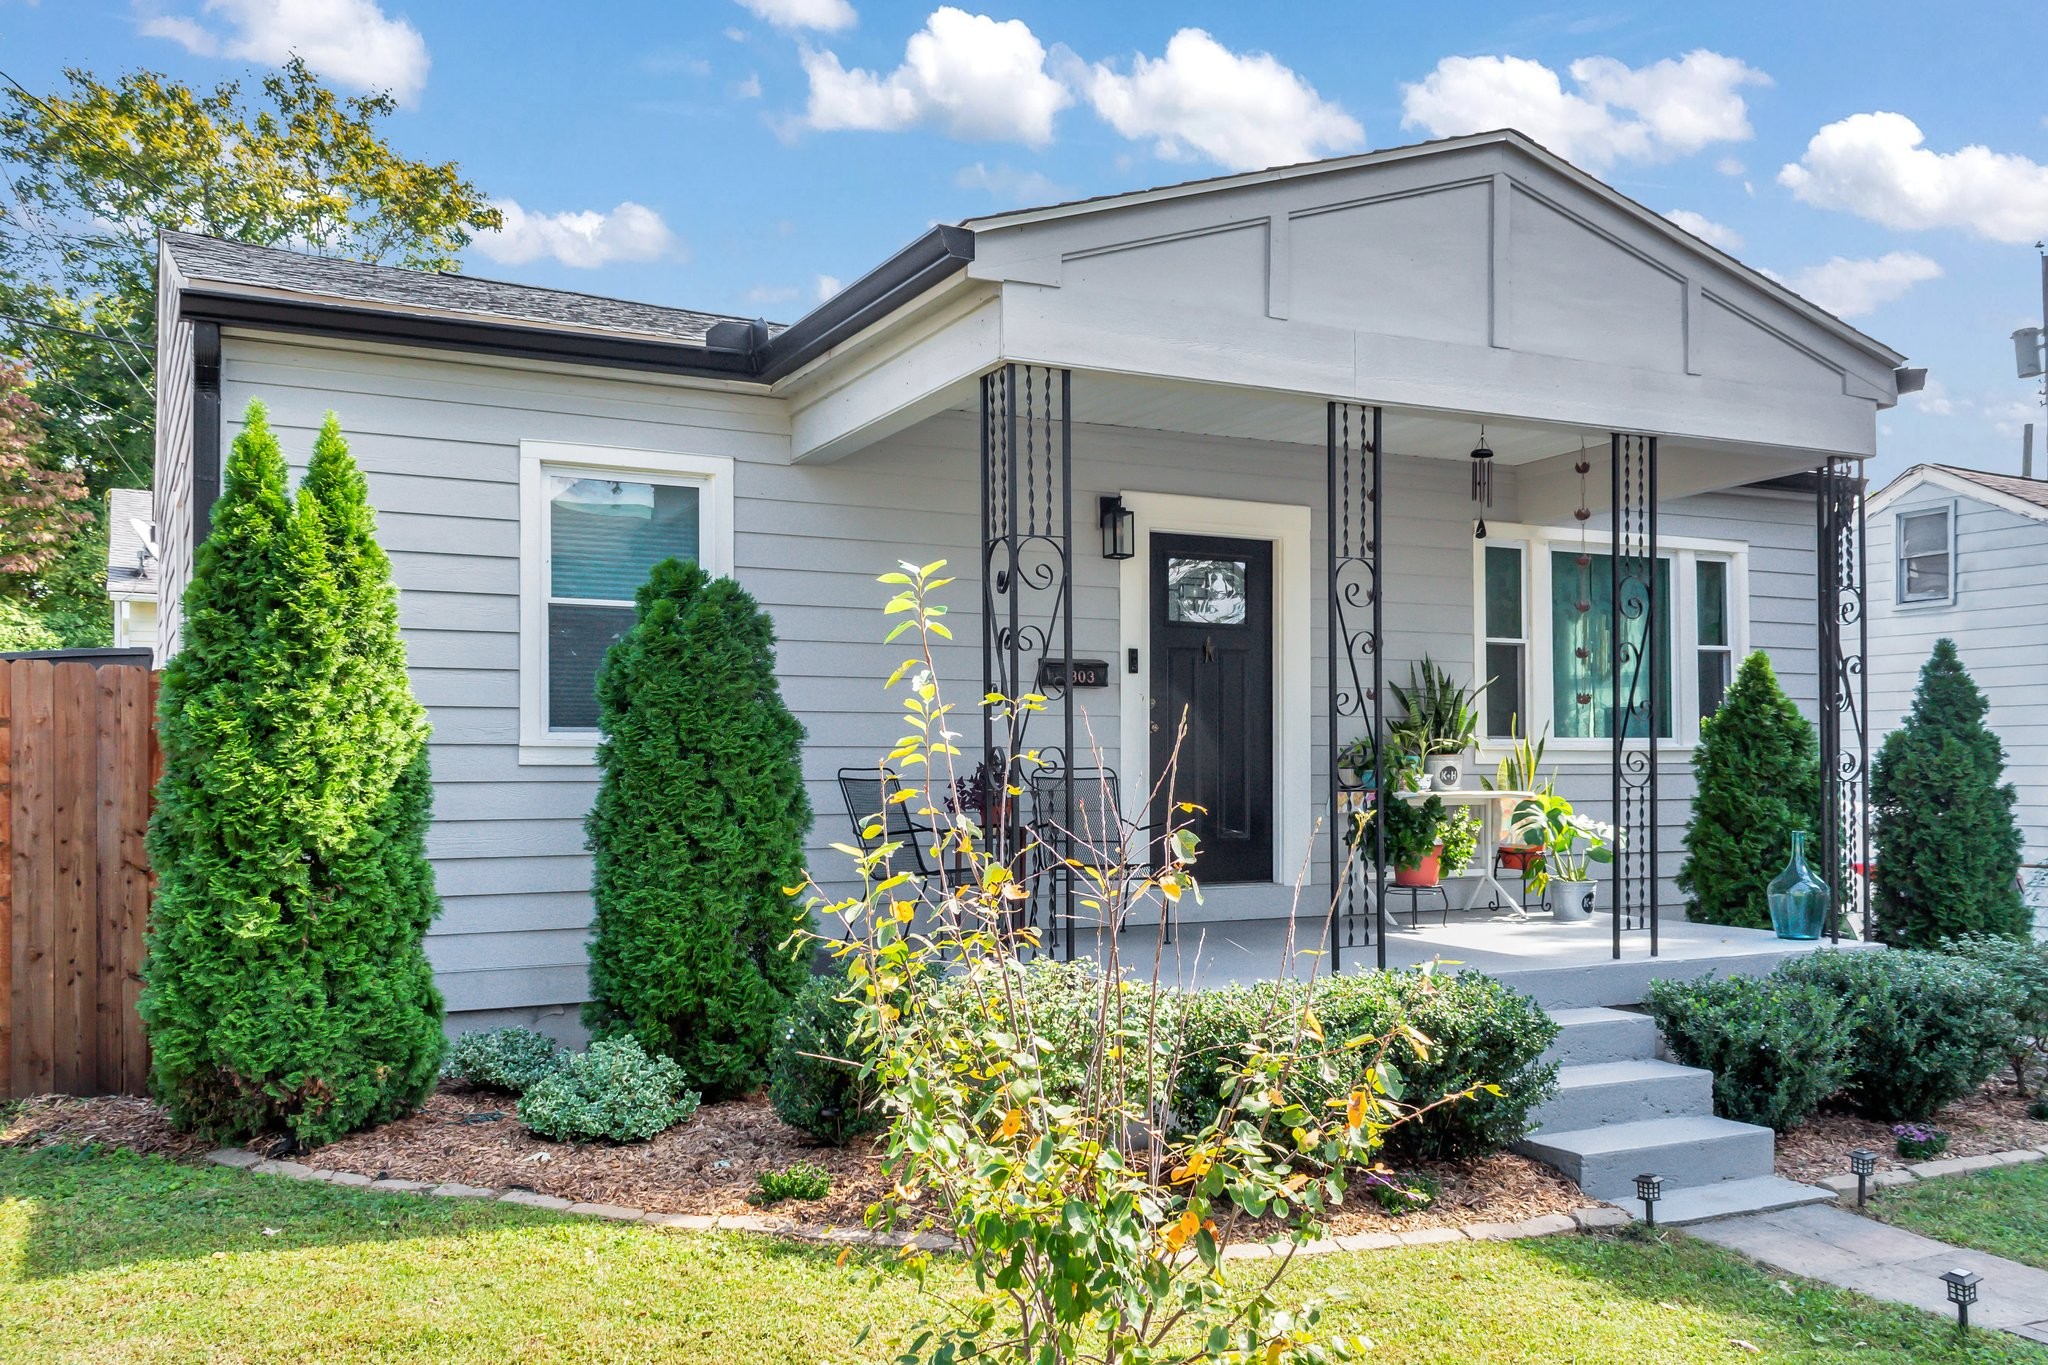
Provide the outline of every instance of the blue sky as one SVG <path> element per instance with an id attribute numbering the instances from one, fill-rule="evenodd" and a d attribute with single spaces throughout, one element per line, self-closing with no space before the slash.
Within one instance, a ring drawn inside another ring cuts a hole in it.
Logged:
<path id="1" fill-rule="evenodd" d="M 2038 4 L 1730 3 L 1567 6 L 1239 3 L 932 5 L 853 0 L 306 0 L 0 0 L 0 67 L 34 91 L 55 86 L 65 65 L 108 76 L 144 64 L 199 83 L 263 69 L 298 50 L 337 87 L 388 86 L 402 97 L 390 134 L 408 155 L 457 161 L 493 196 L 518 207 L 507 235 L 471 249 L 469 269 L 499 277 L 789 320 L 938 220 L 1514 123 L 1655 210 L 1674 214 L 1931 368 L 1929 393 L 1881 416 L 1879 478 L 1923 459 L 2017 471 L 2020 421 L 2040 419 L 2035 387 L 2014 378 L 2009 332 L 2041 320 L 2036 238 L 2048 234 L 2047 23 Z"/>

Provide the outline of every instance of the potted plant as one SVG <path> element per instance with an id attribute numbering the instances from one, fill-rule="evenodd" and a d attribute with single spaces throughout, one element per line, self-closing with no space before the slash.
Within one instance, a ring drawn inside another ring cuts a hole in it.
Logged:
<path id="1" fill-rule="evenodd" d="M 1376 780 L 1373 738 L 1369 732 L 1354 737 L 1339 750 L 1337 756 L 1338 774 L 1340 786 L 1348 790 L 1371 790 Z"/>
<path id="2" fill-rule="evenodd" d="M 1433 786 L 1440 790 L 1456 790 L 1463 785 L 1463 755 L 1474 745 L 1478 730 L 1478 715 L 1474 703 L 1492 681 L 1469 687 L 1457 683 L 1427 655 L 1410 665 L 1408 685 L 1390 684 L 1391 693 L 1405 714 L 1396 732 L 1404 738 L 1423 763 Z"/>
<path id="3" fill-rule="evenodd" d="M 1373 819 L 1384 820 L 1386 864 L 1393 870 L 1393 884 L 1406 887 L 1436 887 L 1445 873 L 1456 874 L 1468 866 L 1477 849 L 1480 825 L 1468 807 L 1449 812 L 1440 796 L 1429 794 L 1419 802 L 1405 799 L 1398 790 L 1415 791 L 1412 775 L 1397 785 L 1395 797 L 1383 804 L 1377 801 L 1360 814 L 1353 833 L 1362 851 Z"/>
<path id="4" fill-rule="evenodd" d="M 1569 801 L 1551 791 L 1526 798 L 1515 808 L 1515 827 L 1539 849 L 1539 857 L 1527 876 L 1529 888 L 1540 897 L 1552 883 L 1564 883 L 1568 891 L 1554 907 L 1553 916 L 1561 920 L 1584 920 L 1594 913 L 1598 885 L 1590 879 L 1590 864 L 1611 863 L 1620 840 L 1613 826 L 1577 814 Z"/>
<path id="5" fill-rule="evenodd" d="M 1525 872 L 1541 861 L 1541 847 L 1528 839 L 1508 808 L 1509 802 L 1523 794 L 1549 795 L 1554 792 L 1553 780 L 1540 774 L 1547 745 L 1547 733 L 1532 740 L 1519 734 L 1519 716 L 1511 720 L 1512 748 L 1499 762 L 1494 779 L 1481 777 L 1482 784 L 1487 790 L 1516 795 L 1502 799 L 1502 813 L 1507 816 L 1506 837 L 1500 846 L 1500 865 L 1505 869 Z"/>

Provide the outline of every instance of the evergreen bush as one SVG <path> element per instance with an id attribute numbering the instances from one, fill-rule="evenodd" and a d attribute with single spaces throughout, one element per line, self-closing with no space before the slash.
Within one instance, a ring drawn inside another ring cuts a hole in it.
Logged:
<path id="1" fill-rule="evenodd" d="M 2048 944 L 1996 935 L 1966 935 L 1944 945 L 1943 951 L 1994 972 L 2011 994 L 2014 1030 L 2003 1049 L 2013 1072 L 2017 1093 L 2024 1098 L 2031 1093 L 2032 1076 L 2048 1052 Z"/>
<path id="2" fill-rule="evenodd" d="M 1817 832 L 1822 814 L 1822 785 L 1815 730 L 1780 688 L 1767 655 L 1759 650 L 1745 658 L 1717 713 L 1703 720 L 1693 765 L 1697 786 L 1677 884 L 1688 896 L 1687 917 L 1698 922 L 1756 928 L 1771 928 L 1767 891 L 1770 881 L 1789 864 L 1792 831 Z"/>
<path id="3" fill-rule="evenodd" d="M 365 484 L 330 413 L 295 502 L 287 497 L 285 461 L 260 403 L 251 403 L 225 469 L 224 489 L 183 599 L 182 648 L 163 673 L 158 714 L 163 766 L 147 847 L 158 882 L 150 918 L 140 1009 L 152 1047 L 152 1088 L 178 1126 L 228 1140 L 283 1126 L 304 1142 L 315 1143 L 408 1112 L 432 1086 L 443 1054 L 442 1006 L 421 942 L 439 907 L 424 842 L 431 808 L 426 715 L 410 694 L 388 562 L 376 544 Z"/>
<path id="4" fill-rule="evenodd" d="M 700 1095 L 689 1087 L 685 1072 L 668 1057 L 650 1057 L 631 1036 L 593 1043 L 587 1052 L 570 1055 L 554 1073 L 539 1080 L 519 1098 L 518 1120 L 539 1138 L 563 1142 L 602 1141 L 621 1143 L 646 1140 L 691 1117 L 699 1107 Z"/>
<path id="5" fill-rule="evenodd" d="M 1989 706 L 1963 666 L 1952 640 L 1940 639 L 1921 672 L 1909 715 L 1884 741 L 1871 773 L 1873 844 L 1872 909 L 1878 937 L 1894 946 L 1933 948 L 1952 937 L 1978 932 L 2023 938 L 2031 933 L 2031 917 L 2018 888 L 2022 836 L 2015 817 L 2016 788 L 2003 781 L 2004 748 L 1984 722 Z"/>
<path id="6" fill-rule="evenodd" d="M 1816 983 L 1739 976 L 1716 980 L 1653 982 L 1644 1002 L 1677 1062 L 1713 1072 L 1714 1112 L 1722 1118 L 1765 1126 L 1782 1133 L 1798 1126 L 1842 1087 L 1849 1077 L 1857 1021 L 1851 1009 L 1827 987 Z"/>
<path id="7" fill-rule="evenodd" d="M 881 1127 L 877 1086 L 862 1071 L 861 1042 L 853 1036 L 859 1013 L 858 1005 L 846 999 L 850 988 L 842 970 L 812 977 L 798 990 L 781 1025 L 771 1065 L 768 1094 L 775 1111 L 785 1123 L 823 1141 L 838 1145 Z"/>
<path id="8" fill-rule="evenodd" d="M 658 564 L 637 595 L 635 623 L 607 655 L 598 675 L 600 788 L 586 826 L 594 867 L 595 923 L 590 949 L 592 999 L 583 1016 L 597 1038 L 632 1036 L 648 1051 L 675 1059 L 705 1092 L 729 1097 L 761 1085 L 779 1021 L 808 972 L 790 938 L 797 923 L 785 890 L 803 881 L 803 843 L 812 818 L 800 768 L 801 727 L 781 700 L 774 670 L 774 637 L 769 616 L 736 584 L 674 559 Z"/>
<path id="9" fill-rule="evenodd" d="M 1929 1120 L 1943 1107 L 1974 1092 L 2005 1061 L 2005 1050 L 2015 1030 L 2015 992 L 1994 973 L 1971 962 L 1929 951 L 1818 951 L 1782 964 L 1772 975 L 1789 982 L 1817 984 L 1839 1000 L 1855 1026 L 1845 1093 L 1867 1116 L 1882 1121 Z"/>
<path id="10" fill-rule="evenodd" d="M 508 1027 L 464 1032 L 451 1047 L 442 1073 L 449 1079 L 475 1088 L 500 1091 L 517 1095 L 559 1070 L 569 1055 L 558 1050 L 553 1039 L 530 1029 Z"/>

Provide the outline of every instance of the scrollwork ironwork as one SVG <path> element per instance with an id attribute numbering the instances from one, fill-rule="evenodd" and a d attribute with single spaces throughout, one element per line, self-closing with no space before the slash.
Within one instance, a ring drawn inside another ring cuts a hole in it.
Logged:
<path id="1" fill-rule="evenodd" d="M 1658 954 L 1659 834 L 1658 738 L 1668 718 L 1668 658 L 1660 643 L 1664 605 L 1659 598 L 1657 439 L 1651 436 L 1616 433 L 1611 437 L 1610 663 L 1612 686 L 1612 810 L 1616 841 L 1612 866 L 1612 953 L 1621 958 L 1623 929 L 1649 929 L 1651 956 Z"/>
<path id="2" fill-rule="evenodd" d="M 1326 694 L 1328 700 L 1327 767 L 1330 915 L 1325 927 L 1333 969 L 1341 969 L 1344 949 L 1373 945 L 1378 967 L 1386 968 L 1384 827 L 1378 820 L 1365 827 L 1371 846 L 1353 852 L 1350 839 L 1367 804 L 1386 792 L 1385 725 L 1379 701 L 1383 693 L 1382 414 L 1378 407 L 1332 401 L 1327 410 L 1327 579 L 1328 635 Z M 1340 757 L 1357 740 L 1363 740 L 1372 763 L 1369 781 L 1344 782 Z"/>
<path id="3" fill-rule="evenodd" d="M 1818 629 L 1821 768 L 1825 787 L 1819 851 L 1822 874 L 1835 890 L 1828 936 L 1838 942 L 1845 920 L 1853 935 L 1872 936 L 1867 877 L 1869 862 L 1869 758 L 1865 544 L 1865 481 L 1857 460 L 1831 457 L 1816 470 Z"/>

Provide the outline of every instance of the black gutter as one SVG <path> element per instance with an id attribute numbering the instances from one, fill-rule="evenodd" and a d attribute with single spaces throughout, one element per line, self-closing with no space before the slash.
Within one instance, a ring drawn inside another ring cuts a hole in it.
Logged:
<path id="1" fill-rule="evenodd" d="M 193 396 L 191 416 L 191 475 L 192 518 L 190 530 L 195 564 L 199 547 L 210 531 L 210 513 L 221 492 L 224 466 L 222 446 L 221 347 L 220 328 L 217 322 L 203 321 L 193 324 Z"/>
<path id="2" fill-rule="evenodd" d="M 374 308 L 252 296 L 201 289 L 184 290 L 180 303 L 182 316 L 195 321 L 454 350 L 475 351 L 529 359 L 740 380 L 754 379 L 754 357 L 746 352 L 671 342 L 498 323 L 385 312 Z"/>
<path id="3" fill-rule="evenodd" d="M 762 351 L 756 378 L 771 383 L 797 370 L 938 283 L 961 270 L 975 258 L 975 234 L 964 228 L 939 225 L 773 338 Z"/>

